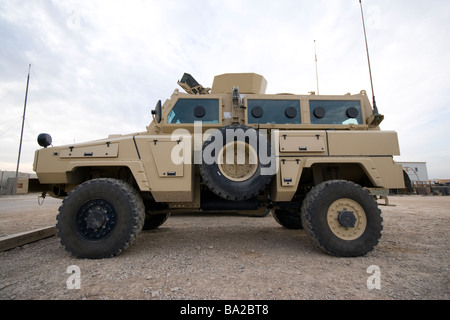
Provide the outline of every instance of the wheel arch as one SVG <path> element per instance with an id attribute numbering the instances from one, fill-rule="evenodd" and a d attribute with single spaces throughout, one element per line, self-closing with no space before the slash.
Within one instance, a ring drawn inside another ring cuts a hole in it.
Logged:
<path id="1" fill-rule="evenodd" d="M 314 186 L 322 182 L 332 180 L 344 180 L 353 182 L 363 187 L 370 188 L 404 188 L 402 171 L 401 166 L 394 163 L 391 157 L 374 158 L 366 157 L 291 157 L 289 162 L 287 157 L 285 164 L 290 163 L 291 167 L 290 171 L 292 176 L 292 171 L 298 172 L 298 176 L 291 181 L 295 182 L 288 185 L 283 185 L 283 164 L 280 164 L 281 169 L 277 171 L 277 179 L 271 194 L 271 198 L 275 201 L 291 201 L 300 195 L 304 195 Z"/>
<path id="2" fill-rule="evenodd" d="M 350 181 L 365 187 L 380 187 L 384 186 L 384 182 L 375 165 L 370 158 L 336 158 L 332 159 L 328 158 L 308 158 L 305 162 L 302 174 L 302 178 L 308 174 L 312 177 L 314 185 L 316 185 L 324 181 L 331 180 L 345 180 Z"/>
<path id="3" fill-rule="evenodd" d="M 66 169 L 67 180 L 68 184 L 79 184 L 85 181 L 97 178 L 115 178 L 126 182 L 133 186 L 138 190 L 143 191 L 150 191 L 150 185 L 141 162 L 137 161 L 123 162 L 113 162 L 103 161 L 101 162 L 71 162 Z"/>

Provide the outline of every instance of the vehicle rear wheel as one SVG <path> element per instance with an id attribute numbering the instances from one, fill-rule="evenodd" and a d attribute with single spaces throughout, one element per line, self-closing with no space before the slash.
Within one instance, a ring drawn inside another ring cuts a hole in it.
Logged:
<path id="1" fill-rule="evenodd" d="M 63 201 L 57 217 L 57 229 L 61 242 L 65 249 L 78 258 L 89 258 L 94 259 L 111 257 L 117 255 L 129 246 L 135 239 L 142 229 L 145 215 L 144 203 L 138 192 L 128 184 L 120 180 L 103 178 L 87 181 L 76 187 Z"/>
<path id="2" fill-rule="evenodd" d="M 370 194 L 360 186 L 349 181 L 339 180 L 331 180 L 319 184 L 308 193 L 303 203 L 301 213 L 302 223 L 305 230 L 319 247 L 326 252 L 332 255 L 348 257 L 355 256 L 361 256 L 372 250 L 377 244 L 381 236 L 382 226 L 382 221 L 381 212 L 378 208 L 378 204 Z"/>

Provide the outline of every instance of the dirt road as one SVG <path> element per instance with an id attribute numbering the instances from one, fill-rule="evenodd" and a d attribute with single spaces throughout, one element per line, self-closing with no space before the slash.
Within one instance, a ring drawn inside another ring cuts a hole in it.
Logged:
<path id="1" fill-rule="evenodd" d="M 143 231 L 132 246 L 116 258 L 97 260 L 74 259 L 62 248 L 56 236 L 0 253 L 0 299 L 153 299 L 259 299 L 276 300 L 293 299 L 450 299 L 450 229 L 450 197 L 436 196 L 394 196 L 389 198 L 394 207 L 380 206 L 384 220 L 383 235 L 377 247 L 363 258 L 338 258 L 327 255 L 316 248 L 303 231 L 283 229 L 270 215 L 263 218 L 237 216 L 232 214 L 214 215 L 201 214 L 172 216 L 157 231 Z M 38 207 L 36 197 L 20 196 L 13 198 L 0 197 L 0 235 L 5 235 L 55 224 L 55 218 L 59 204 L 59 200 L 47 199 L 43 206 Z"/>

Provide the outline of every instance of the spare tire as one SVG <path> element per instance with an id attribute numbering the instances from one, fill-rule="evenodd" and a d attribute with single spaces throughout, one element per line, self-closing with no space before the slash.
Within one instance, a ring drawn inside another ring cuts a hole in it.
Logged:
<path id="1" fill-rule="evenodd" d="M 270 144 L 265 135 L 252 128 L 245 126 L 236 125 L 224 127 L 216 131 L 204 142 L 202 150 L 202 163 L 199 165 L 200 173 L 204 182 L 213 193 L 227 200 L 240 201 L 252 198 L 260 194 L 271 180 L 275 172 L 275 157 L 271 151 Z"/>

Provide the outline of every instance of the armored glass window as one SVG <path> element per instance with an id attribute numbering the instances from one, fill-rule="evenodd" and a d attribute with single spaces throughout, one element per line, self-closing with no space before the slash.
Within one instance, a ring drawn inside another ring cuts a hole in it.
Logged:
<path id="1" fill-rule="evenodd" d="M 300 104 L 300 100 L 272 100 L 252 99 L 248 99 L 248 123 L 259 123 L 263 124 L 267 123 L 286 124 L 301 124 Z"/>
<path id="2" fill-rule="evenodd" d="M 171 124 L 180 123 L 194 123 L 194 121 L 200 121 L 204 123 L 219 123 L 219 99 L 179 99 L 174 106 L 170 112 L 167 119 L 167 123 Z"/>
<path id="3" fill-rule="evenodd" d="M 364 122 L 362 120 L 361 105 L 359 100 L 310 100 L 309 104 L 311 121 L 311 124 L 361 124 Z"/>

